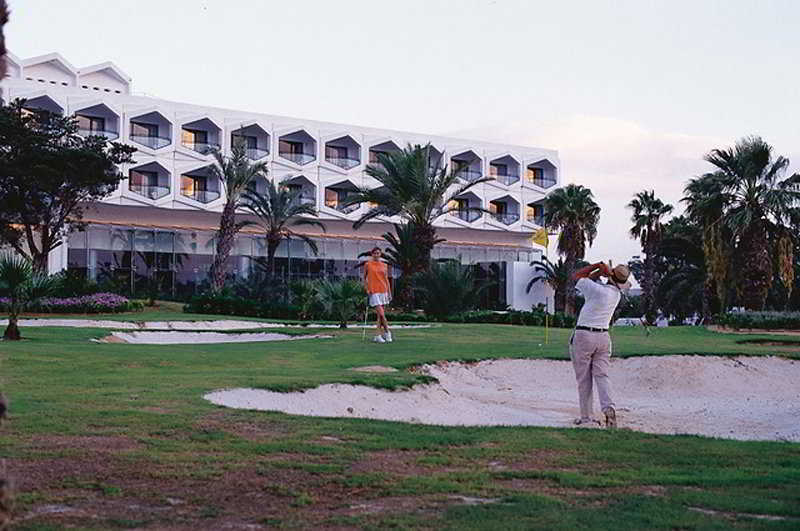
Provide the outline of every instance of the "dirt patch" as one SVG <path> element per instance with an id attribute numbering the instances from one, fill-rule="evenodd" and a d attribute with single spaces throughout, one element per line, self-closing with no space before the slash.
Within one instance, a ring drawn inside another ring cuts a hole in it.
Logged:
<path id="1" fill-rule="evenodd" d="M 387 373 L 398 372 L 398 369 L 391 367 L 375 365 L 369 366 L 355 367 L 348 370 L 359 372 L 372 373 Z"/>
<path id="2" fill-rule="evenodd" d="M 389 474 L 400 477 L 426 475 L 430 473 L 430 469 L 418 463 L 418 458 L 426 454 L 416 451 L 384 451 L 380 452 L 372 452 L 368 454 L 361 460 L 349 467 L 348 472 L 359 474 L 366 473 L 376 473 Z"/>
<path id="3" fill-rule="evenodd" d="M 127 343 L 127 341 L 112 334 L 110 334 L 98 340 L 98 342 L 107 343 L 115 343 L 122 344 Z"/>
<path id="4" fill-rule="evenodd" d="M 771 346 L 780 347 L 784 351 L 800 351 L 800 341 L 782 340 L 758 339 L 748 339 L 746 340 L 740 340 L 736 342 L 739 344 L 743 344 L 765 346 Z"/>
<path id="5" fill-rule="evenodd" d="M 37 439 L 34 444 L 34 447 L 44 450 L 60 450 L 71 449 L 90 450 L 94 452 L 113 453 L 138 449 L 142 444 L 130 438 L 121 436 L 96 435 L 94 436 L 50 436 Z"/>

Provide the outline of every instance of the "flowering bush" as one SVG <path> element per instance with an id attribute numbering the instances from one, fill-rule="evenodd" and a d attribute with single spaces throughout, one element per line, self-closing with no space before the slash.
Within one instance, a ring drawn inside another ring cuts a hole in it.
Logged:
<path id="1" fill-rule="evenodd" d="M 64 298 L 42 298 L 27 308 L 27 311 L 35 313 L 112 313 L 142 310 L 142 303 L 131 301 L 125 297 L 111 293 L 96 293 L 96 294 Z M 0 297 L 0 311 L 7 311 L 9 299 Z"/>

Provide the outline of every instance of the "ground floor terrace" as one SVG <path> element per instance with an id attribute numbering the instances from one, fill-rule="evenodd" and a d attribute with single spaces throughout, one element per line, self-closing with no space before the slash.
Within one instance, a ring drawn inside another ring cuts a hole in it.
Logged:
<path id="1" fill-rule="evenodd" d="M 115 291 L 143 298 L 155 289 L 161 297 L 186 298 L 203 291 L 208 285 L 209 272 L 215 252 L 215 229 L 218 224 L 218 214 L 103 205 L 86 213 L 87 226 L 70 234 L 65 244 L 51 255 L 51 270 L 67 270 L 111 286 Z M 547 294 L 541 289 L 526 293 L 525 288 L 533 273 L 529 263 L 540 257 L 540 251 L 533 249 L 525 236 L 512 238 L 487 231 L 442 228 L 439 235 L 447 240 L 436 246 L 433 253 L 435 259 L 456 259 L 474 268 L 476 277 L 491 284 L 483 295 L 482 306 L 489 308 L 512 307 L 525 310 L 538 302 L 546 303 Z M 325 221 L 326 231 L 308 231 L 304 226 L 300 229 L 314 240 L 317 246 L 316 254 L 300 238 L 283 241 L 276 252 L 275 269 L 277 277 L 284 282 L 325 278 L 361 277 L 359 263 L 365 259 L 362 255 L 376 245 L 385 248 L 387 243 L 380 235 L 393 229 L 390 224 L 371 224 L 359 231 L 353 231 L 350 221 Z M 263 231 L 256 227 L 247 227 L 238 236 L 227 266 L 230 279 L 246 280 L 267 272 L 267 246 Z M 400 277 L 400 271 L 392 269 L 389 274 L 393 281 Z"/>

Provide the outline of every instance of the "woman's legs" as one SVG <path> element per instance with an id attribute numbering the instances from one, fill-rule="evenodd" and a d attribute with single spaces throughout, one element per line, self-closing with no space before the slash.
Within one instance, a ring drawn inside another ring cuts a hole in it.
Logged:
<path id="1" fill-rule="evenodd" d="M 385 332 L 389 332 L 388 326 L 388 322 L 386 318 L 383 305 L 379 305 L 375 307 L 377 315 L 377 324 L 378 332 L 381 333 L 381 328 Z"/>

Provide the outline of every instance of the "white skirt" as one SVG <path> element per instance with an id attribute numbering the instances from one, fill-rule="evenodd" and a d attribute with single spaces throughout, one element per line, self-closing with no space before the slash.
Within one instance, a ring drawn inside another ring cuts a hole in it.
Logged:
<path id="1" fill-rule="evenodd" d="M 383 292 L 385 293 L 376 293 L 369 295 L 369 304 L 372 308 L 380 305 L 384 306 L 389 304 L 391 301 L 391 294 Z"/>

